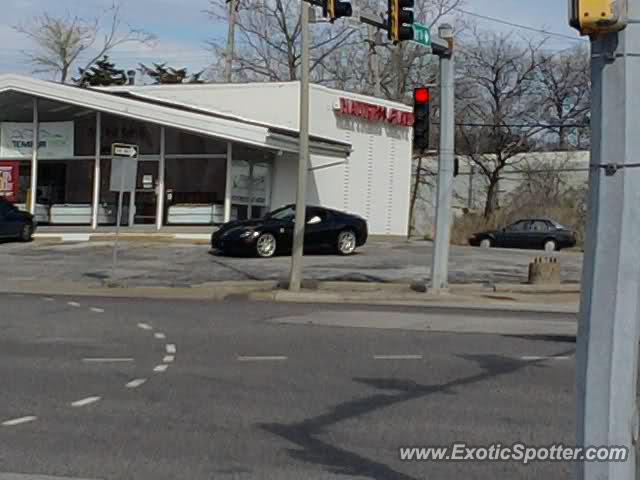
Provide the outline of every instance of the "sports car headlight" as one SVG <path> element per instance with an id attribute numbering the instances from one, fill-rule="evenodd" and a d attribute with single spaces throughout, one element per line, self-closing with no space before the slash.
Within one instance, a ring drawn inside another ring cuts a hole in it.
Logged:
<path id="1" fill-rule="evenodd" d="M 244 232 L 238 237 L 241 238 L 254 238 L 258 236 L 259 236 L 260 232 L 253 230 L 249 230 Z"/>

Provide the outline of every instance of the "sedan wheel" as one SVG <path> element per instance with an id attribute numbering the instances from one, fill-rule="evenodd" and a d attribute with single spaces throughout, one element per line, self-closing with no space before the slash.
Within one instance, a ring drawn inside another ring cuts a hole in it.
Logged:
<path id="1" fill-rule="evenodd" d="M 350 255 L 355 251 L 356 247 L 356 237 L 353 231 L 349 230 L 341 231 L 338 237 L 337 244 L 338 252 L 343 255 Z"/>
<path id="2" fill-rule="evenodd" d="M 544 248 L 545 252 L 553 252 L 557 250 L 557 246 L 555 241 L 553 240 L 547 240 L 544 245 Z"/>
<path id="3" fill-rule="evenodd" d="M 490 239 L 486 238 L 484 239 L 482 239 L 480 243 L 480 247 L 485 248 L 490 248 L 492 245 L 492 243 Z"/>
<path id="4" fill-rule="evenodd" d="M 266 258 L 271 257 L 275 254 L 276 248 L 276 239 L 272 234 L 268 233 L 263 233 L 258 239 L 256 243 L 256 247 L 257 253 L 260 257 Z"/>
<path id="5" fill-rule="evenodd" d="M 30 224 L 25 224 L 21 231 L 20 238 L 23 242 L 29 242 L 32 240 L 33 234 L 33 228 Z"/>

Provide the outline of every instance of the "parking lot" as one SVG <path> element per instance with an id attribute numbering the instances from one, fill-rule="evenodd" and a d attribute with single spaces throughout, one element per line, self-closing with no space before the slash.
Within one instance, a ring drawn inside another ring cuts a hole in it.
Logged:
<path id="1" fill-rule="evenodd" d="M 291 259 L 285 256 L 269 259 L 226 257 L 210 253 L 208 245 L 170 242 L 125 241 L 120 243 L 118 270 L 118 277 L 130 286 L 190 286 L 214 281 L 237 280 L 266 280 L 287 278 Z M 29 244 L 15 243 L 0 243 L 0 287 L 4 282 L 33 280 L 44 281 L 82 282 L 86 285 L 101 286 L 111 273 L 112 242 L 98 241 L 70 243 L 51 243 L 38 241 Z M 423 241 L 378 241 L 369 243 L 354 255 L 346 257 L 328 254 L 305 255 L 305 278 L 319 280 L 349 281 L 406 282 L 428 279 L 432 257 L 432 243 Z M 544 252 L 528 250 L 485 249 L 453 246 L 451 251 L 450 266 L 450 281 L 458 283 L 473 283 L 526 282 L 528 262 Z M 561 252 L 556 254 L 560 260 L 564 281 L 579 282 L 583 255 L 575 252 Z"/>

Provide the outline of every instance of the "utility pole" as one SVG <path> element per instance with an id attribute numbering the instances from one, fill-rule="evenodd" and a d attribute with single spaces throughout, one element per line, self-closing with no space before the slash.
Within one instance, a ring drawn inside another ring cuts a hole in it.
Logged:
<path id="1" fill-rule="evenodd" d="M 577 480 L 631 480 L 636 478 L 636 445 L 638 441 L 638 421 L 636 401 L 640 299 L 640 250 L 637 244 L 640 233 L 640 160 L 640 97 L 637 92 L 640 81 L 640 24 L 631 20 L 626 29 L 618 33 L 605 33 L 592 36 L 592 137 L 588 211 L 577 347 L 577 444 L 587 446 L 621 446 L 629 448 L 629 456 L 626 462 L 582 462 L 577 465 Z M 640 19 L 640 0 L 629 0 L 629 19 Z"/>
<path id="2" fill-rule="evenodd" d="M 301 70 L 300 93 L 299 148 L 298 174 L 294 232 L 292 257 L 289 284 L 289 291 L 300 291 L 302 276 L 304 235 L 306 216 L 306 189 L 309 160 L 309 60 L 310 53 L 309 18 L 310 5 L 302 0 L 301 5 L 301 61 L 300 66 Z"/>
<path id="3" fill-rule="evenodd" d="M 455 127 L 455 73 L 453 43 L 453 29 L 450 25 L 444 24 L 439 27 L 439 34 L 441 38 L 449 42 L 449 50 L 440 55 L 440 133 L 438 168 L 436 218 L 435 226 L 436 230 L 434 243 L 430 291 L 434 293 L 444 292 L 448 287 L 448 264 L 450 244 L 450 230 L 454 173 L 455 137 L 454 133 Z"/>
<path id="4" fill-rule="evenodd" d="M 380 40 L 379 30 L 377 30 L 371 25 L 367 25 L 369 49 L 369 59 L 371 76 L 370 80 L 373 86 L 373 95 L 378 98 L 382 96 L 379 57 L 377 50 L 377 46 L 381 43 Z"/>
<path id="5" fill-rule="evenodd" d="M 225 56 L 225 61 L 224 80 L 227 84 L 232 82 L 232 68 L 235 46 L 235 28 L 237 11 L 237 4 L 238 0 L 229 0 L 229 16 L 228 35 Z"/>

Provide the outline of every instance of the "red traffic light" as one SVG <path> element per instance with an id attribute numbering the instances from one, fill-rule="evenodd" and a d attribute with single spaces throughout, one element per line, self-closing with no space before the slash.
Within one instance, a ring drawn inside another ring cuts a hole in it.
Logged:
<path id="1" fill-rule="evenodd" d="M 414 91 L 414 99 L 415 103 L 417 103 L 421 104 L 429 102 L 430 98 L 430 93 L 429 89 L 425 87 L 420 87 L 422 88 L 416 88 Z"/>

